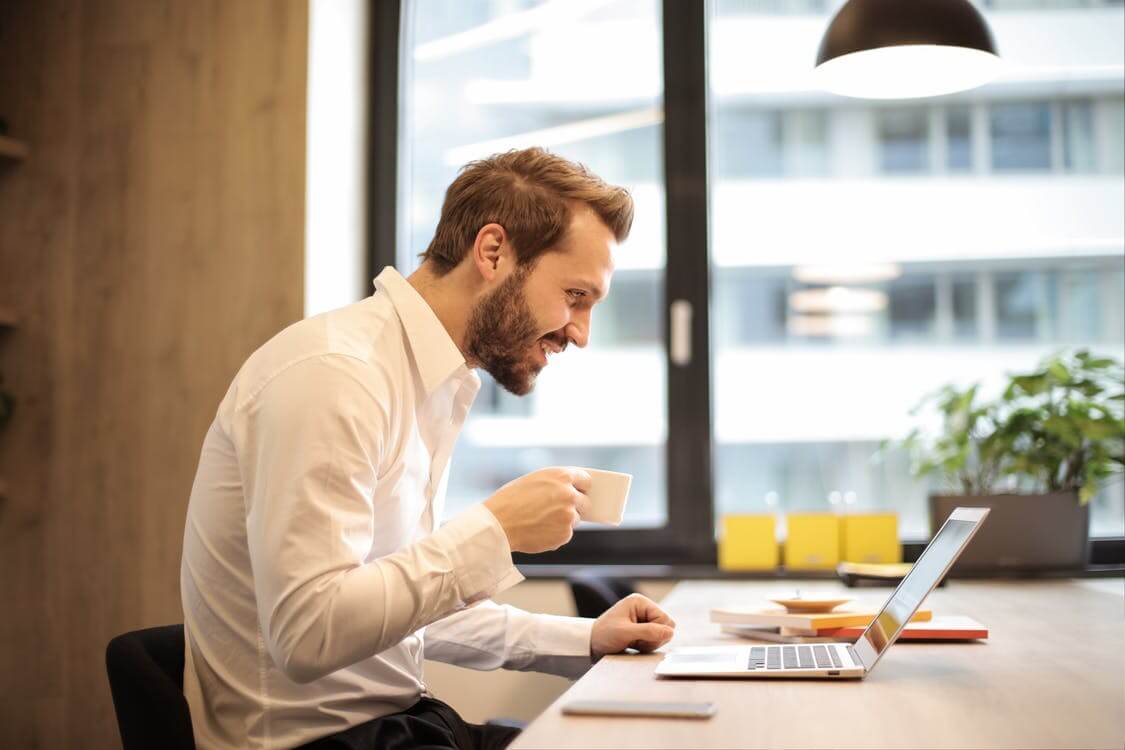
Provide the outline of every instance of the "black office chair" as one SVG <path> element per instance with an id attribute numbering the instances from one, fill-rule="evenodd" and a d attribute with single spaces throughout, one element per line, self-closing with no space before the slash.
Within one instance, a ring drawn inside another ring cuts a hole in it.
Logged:
<path id="1" fill-rule="evenodd" d="M 163 748 L 171 750 L 194 750 L 195 745 L 188 705 L 182 691 L 184 667 L 185 636 L 182 623 L 129 632 L 113 638 L 106 648 L 106 666 L 115 710 L 124 750 Z"/>
<path id="2" fill-rule="evenodd" d="M 616 603 L 636 591 L 633 582 L 629 579 L 604 575 L 592 570 L 578 570 L 568 576 L 568 581 L 579 617 L 597 618 Z"/>

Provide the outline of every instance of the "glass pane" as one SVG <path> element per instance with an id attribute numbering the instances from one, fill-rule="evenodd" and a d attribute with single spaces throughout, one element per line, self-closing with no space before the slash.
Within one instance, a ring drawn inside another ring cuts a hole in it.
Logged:
<path id="1" fill-rule="evenodd" d="M 880 155 L 880 163 L 881 171 L 890 173 L 927 171 L 929 167 L 929 120 L 928 111 L 921 109 L 887 110 L 878 112 Z"/>
<path id="2" fill-rule="evenodd" d="M 946 109 L 946 142 L 947 146 L 946 163 L 947 169 L 951 172 L 969 171 L 972 166 L 971 110 L 965 106 L 956 106 Z"/>
<path id="3" fill-rule="evenodd" d="M 1046 303 L 1046 291 L 1040 274 L 1028 272 L 998 274 L 995 278 L 995 287 L 997 334 L 1000 339 L 1029 339 L 1035 337 L 1040 327 L 1045 327 L 1044 307 Z"/>
<path id="4" fill-rule="evenodd" d="M 1096 170 L 1096 156 L 1093 121 L 1093 115 L 1091 103 L 1087 101 L 1064 102 L 1061 109 L 1065 170 L 1073 172 L 1091 172 Z"/>
<path id="5" fill-rule="evenodd" d="M 1102 299 L 1103 286 L 1101 276 L 1097 271 L 1075 269 L 1056 274 L 1059 338 L 1074 340 L 1080 340 L 1084 338 L 1103 338 L 1103 310 L 1110 307 L 1107 300 Z"/>
<path id="6" fill-rule="evenodd" d="M 618 250 L 611 294 L 594 309 L 590 344 L 586 350 L 569 349 L 541 373 L 534 392 L 522 399 L 508 394 L 482 372 L 483 388 L 453 456 L 447 499 L 448 514 L 486 497 L 516 476 L 550 465 L 579 465 L 627 472 L 634 475 L 625 525 L 661 526 L 666 518 L 664 451 L 666 428 L 666 382 L 661 338 L 664 238 L 662 70 L 658 0 L 607 0 L 572 2 L 524 0 L 416 0 L 405 5 L 403 173 L 400 204 L 404 238 L 398 257 L 399 269 L 409 274 L 434 233 L 445 189 L 465 162 L 505 150 L 537 145 L 584 164 L 607 181 L 630 188 L 637 205 L 631 238 Z"/>
<path id="7" fill-rule="evenodd" d="M 935 337 L 936 327 L 936 290 L 934 276 L 927 274 L 910 274 L 896 279 L 889 284 L 889 306 L 890 334 L 893 338 L 904 339 L 931 340 Z"/>
<path id="8" fill-rule="evenodd" d="M 923 538 L 929 533 L 927 494 L 945 488 L 939 478 L 915 479 L 901 449 L 879 450 L 884 440 L 901 438 L 920 423 L 909 412 L 924 396 L 947 384 L 981 383 L 987 395 L 998 393 L 1008 373 L 1032 368 L 1050 353 L 1080 346 L 1125 358 L 1125 198 L 1122 100 L 1125 14 L 1120 3 L 1007 1 L 984 9 L 1005 58 L 1005 79 L 974 91 L 917 102 L 871 102 L 818 93 L 809 76 L 822 33 L 841 0 L 819 4 L 723 0 L 713 5 L 708 65 L 711 97 L 712 309 L 717 513 L 831 509 L 834 505 L 897 510 L 903 538 Z M 1099 494 L 1092 507 L 1092 534 L 1125 534 L 1120 482 Z M 797 148 L 792 123 L 812 113 L 821 122 Z M 795 170 L 791 150 L 812 146 L 817 169 Z"/>
<path id="9" fill-rule="evenodd" d="M 990 113 L 991 131 L 992 167 L 996 170 L 1050 169 L 1051 165 L 1050 130 L 1050 110 L 1045 102 L 1029 103 L 993 103 Z"/>
<path id="10" fill-rule="evenodd" d="M 784 129 L 784 152 L 785 174 L 791 176 L 823 176 L 828 173 L 827 122 L 826 111 L 819 110 L 799 110 L 786 112 L 783 117 Z"/>
<path id="11" fill-rule="evenodd" d="M 1096 103 L 1097 119 L 1097 133 L 1100 171 L 1104 173 L 1113 173 L 1120 174 L 1125 171 L 1125 140 L 1119 136 L 1125 131 L 1125 99 L 1118 98 L 1104 100 Z"/>
<path id="12" fill-rule="evenodd" d="M 715 306 L 718 313 L 713 325 L 720 345 L 737 345 L 755 342 L 780 341 L 786 337 L 788 288 L 791 284 L 787 274 L 772 273 L 768 270 L 736 269 L 716 281 Z"/>
<path id="13" fill-rule="evenodd" d="M 828 0 L 715 0 L 719 15 L 725 17 L 729 15 L 762 13 L 769 14 L 799 14 L 811 12 L 824 12 L 828 4 Z"/>
<path id="14" fill-rule="evenodd" d="M 966 340 L 971 340 L 979 337 L 979 326 L 977 308 L 978 284 L 976 278 L 959 275 L 952 279 L 952 300 L 954 331 L 954 336 L 959 339 Z"/>
<path id="15" fill-rule="evenodd" d="M 781 113 L 769 111 L 742 111 L 734 110 L 729 116 L 717 122 L 714 143 L 716 167 L 721 177 L 756 176 L 780 176 L 783 171 L 783 147 Z"/>
<path id="16" fill-rule="evenodd" d="M 984 0 L 984 6 L 1000 10 L 1025 10 L 1029 9 L 1040 10 L 1085 8 L 1089 7 L 1122 5 L 1123 0 Z"/>

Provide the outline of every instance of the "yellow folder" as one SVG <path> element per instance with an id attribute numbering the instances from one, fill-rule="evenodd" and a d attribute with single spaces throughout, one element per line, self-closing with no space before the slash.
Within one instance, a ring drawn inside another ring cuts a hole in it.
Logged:
<path id="1" fill-rule="evenodd" d="M 791 513 L 786 516 L 788 530 L 785 545 L 785 568 L 790 569 L 834 569 L 840 558 L 840 531 L 839 516 L 831 513 Z"/>
<path id="2" fill-rule="evenodd" d="M 779 560 L 775 518 L 772 514 L 728 514 L 722 516 L 719 546 L 719 567 L 724 570 L 767 570 L 777 568 Z"/>
<path id="3" fill-rule="evenodd" d="M 897 513 L 862 513 L 843 515 L 841 523 L 841 538 L 842 560 L 846 562 L 861 563 L 899 563 L 902 559 L 902 549 L 898 538 Z"/>

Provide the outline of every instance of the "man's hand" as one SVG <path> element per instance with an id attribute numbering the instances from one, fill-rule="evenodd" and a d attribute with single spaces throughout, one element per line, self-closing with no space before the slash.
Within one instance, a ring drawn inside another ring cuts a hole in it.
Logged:
<path id="1" fill-rule="evenodd" d="M 584 493 L 589 490 L 591 479 L 587 472 L 579 468 L 557 467 L 537 471 L 519 478 L 505 485 L 483 504 L 496 518 L 507 536 L 512 551 L 536 553 L 557 549 L 572 539 L 574 527 L 589 507 L 589 500 Z"/>
<path id="2" fill-rule="evenodd" d="M 668 642 L 674 634 L 675 622 L 651 600 L 641 594 L 632 594 L 618 602 L 595 621 L 591 636 L 591 655 L 596 660 L 607 654 L 623 652 L 626 648 L 633 648 L 643 652 L 651 652 Z"/>

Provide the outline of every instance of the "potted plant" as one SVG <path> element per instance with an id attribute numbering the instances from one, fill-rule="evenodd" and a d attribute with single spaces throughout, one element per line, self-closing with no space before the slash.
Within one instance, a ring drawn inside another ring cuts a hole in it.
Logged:
<path id="1" fill-rule="evenodd" d="M 948 493 L 930 495 L 931 524 L 934 531 L 957 505 L 992 508 L 989 520 L 958 563 L 958 572 L 1081 567 L 1087 561 L 1088 501 L 1125 467 L 1125 422 L 1121 416 L 1125 402 L 1122 365 L 1116 360 L 1082 351 L 1051 357 L 1033 372 L 1011 375 L 1002 393 L 995 400 L 981 400 L 979 384 L 961 390 L 950 385 L 922 402 L 937 407 L 943 428 L 934 436 L 917 429 L 906 440 L 915 477 L 939 475 L 944 481 Z"/>

